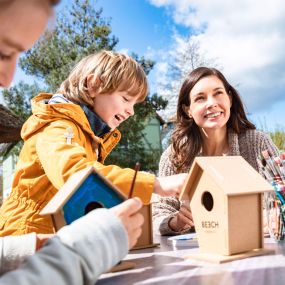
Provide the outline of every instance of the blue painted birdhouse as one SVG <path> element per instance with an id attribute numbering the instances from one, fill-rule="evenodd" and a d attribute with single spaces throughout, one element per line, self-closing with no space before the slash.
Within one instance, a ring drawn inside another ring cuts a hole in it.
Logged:
<path id="1" fill-rule="evenodd" d="M 56 231 L 65 225 L 71 223 L 94 209 L 103 207 L 110 208 L 119 204 L 128 198 L 119 189 L 103 176 L 92 166 L 91 166 L 74 174 L 70 178 L 43 209 L 40 214 L 43 215 L 51 215 L 53 222 Z"/>

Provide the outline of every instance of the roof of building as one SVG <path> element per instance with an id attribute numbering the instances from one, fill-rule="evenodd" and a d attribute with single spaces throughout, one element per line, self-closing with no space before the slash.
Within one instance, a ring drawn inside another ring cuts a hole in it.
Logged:
<path id="1" fill-rule="evenodd" d="M 7 143 L 15 141 L 22 139 L 21 138 L 20 134 L 23 123 L 23 119 L 16 115 L 11 111 L 7 108 L 1 104 L 0 105 L 0 143 Z"/>

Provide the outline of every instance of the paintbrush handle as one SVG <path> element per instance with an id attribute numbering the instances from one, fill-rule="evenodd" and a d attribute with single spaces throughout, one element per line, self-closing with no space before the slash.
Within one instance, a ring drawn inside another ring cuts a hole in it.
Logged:
<path id="1" fill-rule="evenodd" d="M 135 171 L 131 186 L 130 191 L 128 197 L 129 199 L 132 198 L 133 193 L 135 184 L 136 176 L 137 176 L 137 172 L 138 172 L 140 168 L 140 164 L 138 161 L 135 166 L 135 170 L 134 168 Z"/>

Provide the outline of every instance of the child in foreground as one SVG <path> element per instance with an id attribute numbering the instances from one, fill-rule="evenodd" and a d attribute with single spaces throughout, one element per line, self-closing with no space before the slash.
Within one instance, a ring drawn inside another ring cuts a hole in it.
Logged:
<path id="1" fill-rule="evenodd" d="M 51 235 L 37 234 L 33 233 L 17 236 L 7 236 L 0 238 L 0 275 L 4 274 L 0 279 L 0 284 L 51 284 L 56 280 L 56 285 L 94 284 L 100 274 L 106 271 L 119 262 L 136 242 L 141 232 L 141 226 L 143 222 L 143 218 L 139 211 L 143 204 L 136 198 L 132 198 L 111 209 L 98 209 L 84 216 L 68 226 L 62 228 L 55 237 L 44 243 Z M 27 50 L 41 34 L 48 21 L 49 17 L 53 15 L 53 6 L 60 0 L 0 0 L 0 88 L 9 86 L 14 74 L 17 58 L 23 50 Z M 106 254 L 111 243 L 113 249 Z M 36 252 L 35 251 L 43 246 L 43 248 Z M 16 268 L 23 262 L 20 268 Z M 26 258 L 34 253 L 32 257 Z M 103 234 L 108 231 L 108 235 Z"/>
<path id="2" fill-rule="evenodd" d="M 144 100 L 147 94 L 147 80 L 144 72 L 137 62 L 125 55 L 108 51 L 100 52 L 83 58 L 75 67 L 68 77 L 61 85 L 56 94 L 40 94 L 32 100 L 32 115 L 23 126 L 22 137 L 25 142 L 19 158 L 12 187 L 12 193 L 5 201 L 0 211 L 0 221 L 2 225 L 1 236 L 10 235 L 17 235 L 30 232 L 45 233 L 53 233 L 52 218 L 40 216 L 39 213 L 53 196 L 63 185 L 72 174 L 92 164 L 97 170 L 111 181 L 127 195 L 135 172 L 130 169 L 123 169 L 114 165 L 103 165 L 105 159 L 119 141 L 121 135 L 116 128 L 124 121 L 134 114 L 134 105 Z M 187 174 L 181 174 L 157 179 L 153 174 L 138 172 L 133 195 L 141 198 L 144 204 L 149 203 L 152 192 L 165 196 L 178 195 Z"/>

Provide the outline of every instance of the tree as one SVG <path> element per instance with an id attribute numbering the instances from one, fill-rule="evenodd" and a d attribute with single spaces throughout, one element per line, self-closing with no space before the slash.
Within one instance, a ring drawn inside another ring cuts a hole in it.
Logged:
<path id="1" fill-rule="evenodd" d="M 4 89 L 2 92 L 3 97 L 10 110 L 15 114 L 22 118 L 24 122 L 30 115 L 31 113 L 31 108 L 30 101 L 32 97 L 41 92 L 41 88 L 39 86 L 35 81 L 33 85 L 30 85 L 22 81 L 19 84 L 8 89 Z M 6 144 L 0 151 L 1 159 L 5 159 L 8 156 L 12 154 L 17 156 L 19 153 L 23 145 L 23 141 L 17 141 Z"/>
<path id="2" fill-rule="evenodd" d="M 270 131 L 267 125 L 266 119 L 265 117 L 262 119 L 259 118 L 259 125 L 260 125 L 259 129 L 268 134 L 269 134 L 272 140 L 277 147 L 280 151 L 285 151 L 285 131 L 283 127 L 277 125 L 273 131 Z"/>
<path id="3" fill-rule="evenodd" d="M 173 46 L 165 57 L 166 59 L 164 63 L 165 67 L 163 72 L 159 75 L 158 88 L 158 94 L 168 102 L 167 107 L 158 113 L 168 122 L 171 121 L 175 118 L 177 102 L 180 88 L 185 77 L 194 69 L 200 66 L 217 66 L 215 59 L 207 58 L 200 49 L 199 43 L 190 36 L 189 37 L 175 36 Z M 173 128 L 171 127 L 169 131 L 165 131 L 164 136 L 162 140 L 163 148 L 168 146 Z"/>
<path id="4" fill-rule="evenodd" d="M 159 149 L 150 149 L 148 151 L 142 141 L 143 137 L 143 131 L 145 127 L 145 121 L 152 117 L 156 116 L 156 112 L 166 107 L 167 101 L 155 94 L 148 96 L 144 102 L 135 106 L 135 115 L 123 123 L 119 128 L 122 134 L 122 138 L 118 147 L 114 150 L 106 161 L 109 164 L 118 164 L 122 167 L 130 167 L 134 166 L 136 161 L 139 161 L 141 165 L 141 169 L 156 171 L 158 166 L 158 162 L 161 154 Z M 142 65 L 147 75 L 153 67 L 154 62 L 150 60 L 146 60 L 144 57 L 140 58 L 135 54 L 131 56 Z"/>
<path id="5" fill-rule="evenodd" d="M 270 136 L 274 143 L 278 148 L 281 151 L 285 151 L 285 133 L 284 129 L 280 128 L 276 128 L 273 132 L 270 132 Z"/>
<path id="6" fill-rule="evenodd" d="M 17 115 L 25 120 L 30 116 L 31 112 L 31 106 L 30 101 L 36 94 L 40 93 L 42 89 L 39 86 L 35 81 L 32 85 L 28 84 L 22 81 L 19 84 L 8 89 L 4 89 L 2 93 L 5 101 L 9 107 L 10 110 Z"/>
<path id="7" fill-rule="evenodd" d="M 57 19 L 56 27 L 53 32 L 46 32 L 40 41 L 20 59 L 20 65 L 26 74 L 36 77 L 44 87 L 45 91 L 51 92 L 55 92 L 61 83 L 68 75 L 72 67 L 82 58 L 87 55 L 103 49 L 108 50 L 114 50 L 118 41 L 116 37 L 111 35 L 111 31 L 110 20 L 103 18 L 102 15 L 103 10 L 95 5 L 98 2 L 90 0 L 75 0 L 70 9 L 66 9 L 63 13 L 58 14 Z M 163 108 L 166 104 L 165 100 L 156 95 L 147 98 L 146 102 L 136 107 L 136 115 L 121 126 L 122 138 L 117 151 L 109 158 L 110 162 L 114 163 L 121 166 L 127 166 L 132 167 L 138 159 L 145 169 L 156 170 L 158 158 L 160 154 L 154 155 L 146 150 L 141 141 L 144 126 L 143 121 L 149 117 L 154 115 L 156 110 Z M 17 114 L 22 115 L 25 119 L 30 113 L 30 107 L 29 100 L 38 93 L 39 87 L 34 85 L 29 86 L 21 82 L 20 84 L 5 92 L 5 99 L 11 109 Z M 154 66 L 154 62 L 134 54 L 132 56 L 141 64 L 147 75 Z"/>
<path id="8" fill-rule="evenodd" d="M 177 101 L 180 88 L 183 81 L 187 74 L 188 74 L 194 69 L 200 66 L 216 66 L 215 60 L 206 57 L 201 51 L 199 43 L 190 36 L 189 37 L 175 36 L 174 41 L 173 48 L 167 53 L 166 58 L 166 67 L 165 72 L 159 75 L 160 79 L 158 83 L 158 94 L 168 101 L 167 108 L 159 113 L 167 120 L 174 116 L 175 116 Z"/>
<path id="9" fill-rule="evenodd" d="M 102 8 L 95 9 L 96 1 L 88 0 L 75 0 L 71 7 L 60 14 L 57 18 L 56 28 L 52 33 L 46 32 L 43 38 L 31 50 L 27 52 L 26 56 L 20 60 L 20 66 L 28 75 L 32 75 L 42 79 L 51 92 L 55 92 L 59 85 L 68 75 L 72 67 L 81 59 L 87 55 L 103 49 L 109 50 L 113 50 L 119 40 L 115 36 L 111 36 L 111 30 L 110 21 L 102 17 Z"/>

